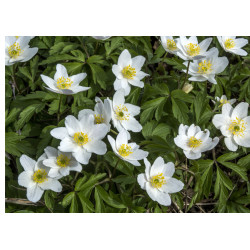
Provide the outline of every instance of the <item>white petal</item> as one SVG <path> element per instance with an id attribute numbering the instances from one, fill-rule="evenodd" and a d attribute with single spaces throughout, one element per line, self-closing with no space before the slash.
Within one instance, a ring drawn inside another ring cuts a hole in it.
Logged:
<path id="1" fill-rule="evenodd" d="M 161 173 L 163 173 L 164 165 L 165 164 L 164 161 L 162 157 L 158 157 L 154 162 L 152 165 L 150 172 L 150 177 L 157 175 Z"/>
<path id="2" fill-rule="evenodd" d="M 127 144 L 128 142 L 128 138 L 127 133 L 125 129 L 121 130 L 117 136 L 116 141 L 116 147 L 117 149 L 120 148 L 121 145 L 123 144 Z"/>
<path id="3" fill-rule="evenodd" d="M 181 124 L 179 127 L 178 134 L 181 135 L 185 135 L 186 136 L 187 135 L 187 131 L 189 127 L 189 126 Z"/>
<path id="4" fill-rule="evenodd" d="M 60 168 L 58 167 L 56 168 L 51 168 L 48 173 L 48 175 L 49 177 L 54 178 L 60 177 L 61 174 L 59 172 Z"/>
<path id="5" fill-rule="evenodd" d="M 88 152 L 94 153 L 99 155 L 103 155 L 107 152 L 107 148 L 105 143 L 102 141 L 99 140 L 95 141 L 91 141 L 87 143 L 84 147 Z"/>
<path id="6" fill-rule="evenodd" d="M 44 190 L 43 190 L 37 185 L 33 185 L 32 187 L 28 188 L 27 189 L 27 199 L 33 202 L 36 202 L 40 200 L 43 194 Z"/>
<path id="7" fill-rule="evenodd" d="M 138 149 L 131 154 L 132 155 L 127 156 L 127 159 L 132 160 L 141 160 L 147 157 L 148 156 L 148 152 L 144 151 L 140 149 Z"/>
<path id="8" fill-rule="evenodd" d="M 55 159 L 58 155 L 58 150 L 57 149 L 50 146 L 47 146 L 44 150 L 44 151 L 46 154 L 48 158 L 55 157 Z"/>
<path id="9" fill-rule="evenodd" d="M 145 77 L 150 75 L 148 74 L 147 74 L 141 71 L 140 71 L 136 74 L 136 78 L 140 80 L 141 80 Z"/>
<path id="10" fill-rule="evenodd" d="M 51 159 L 47 159 L 43 160 L 43 164 L 48 167 L 51 168 L 59 168 L 59 167 L 56 162 L 56 158 L 49 158 Z"/>
<path id="11" fill-rule="evenodd" d="M 248 113 L 248 110 L 249 104 L 245 102 L 242 102 L 238 104 L 234 109 L 232 113 L 231 119 L 232 117 L 232 119 L 236 119 L 237 116 L 238 119 L 242 119 L 246 117 Z M 223 107 L 225 106 L 224 104 Z"/>
<path id="12" fill-rule="evenodd" d="M 59 148 L 58 146 L 58 148 L 60 151 L 65 152 L 76 152 L 80 146 L 77 145 L 71 138 L 67 137 L 65 138 L 61 141 Z"/>
<path id="13" fill-rule="evenodd" d="M 149 182 L 147 182 L 146 185 L 146 190 L 149 196 L 153 201 L 157 201 L 158 203 L 162 205 L 167 206 L 171 205 L 171 199 L 169 195 L 169 194 L 159 191 L 157 188 L 152 188 Z"/>
<path id="14" fill-rule="evenodd" d="M 141 188 L 145 190 L 146 188 L 146 184 L 147 180 L 146 179 L 146 175 L 144 174 L 139 174 L 137 178 L 137 180 Z"/>
<path id="15" fill-rule="evenodd" d="M 201 153 L 199 152 L 195 153 L 192 151 L 185 150 L 183 151 L 185 155 L 188 159 L 199 159 L 201 157 Z"/>
<path id="16" fill-rule="evenodd" d="M 133 116 L 135 116 L 139 114 L 140 112 L 140 107 L 138 106 L 126 103 L 125 105 L 128 110 L 128 114 L 129 113 Z"/>
<path id="17" fill-rule="evenodd" d="M 228 103 L 227 103 L 223 105 L 222 108 L 222 114 L 225 116 L 231 117 L 232 112 L 233 110 L 232 106 Z"/>
<path id="18" fill-rule="evenodd" d="M 20 173 L 18 177 L 18 184 L 21 186 L 28 188 L 28 187 L 32 187 L 34 184 L 33 179 L 32 181 L 32 177 L 34 172 L 32 171 L 25 171 L 21 173 Z"/>
<path id="19" fill-rule="evenodd" d="M 123 77 L 122 72 L 121 74 L 122 68 L 118 65 L 113 65 L 112 67 L 112 71 L 114 74 L 118 79 L 122 79 Z"/>
<path id="20" fill-rule="evenodd" d="M 58 78 L 63 77 L 68 78 L 67 70 L 66 69 L 63 65 L 59 64 L 57 64 L 56 67 L 56 72 L 54 76 L 54 80 L 57 81 Z"/>
<path id="21" fill-rule="evenodd" d="M 75 86 L 77 87 L 72 88 L 72 91 L 73 93 L 74 94 L 85 91 L 89 90 L 91 87 Z M 71 93 L 64 93 L 69 95 L 72 94 L 72 93 Z M 70 91 L 68 90 L 64 89 L 66 90 L 62 90 L 65 91 Z"/>
<path id="22" fill-rule="evenodd" d="M 75 153 L 74 151 L 73 155 L 78 162 L 80 162 L 80 163 L 85 165 L 89 163 L 89 160 L 92 154 L 93 153 L 88 152 L 84 149 L 79 147 L 79 148 Z"/>
<path id="23" fill-rule="evenodd" d="M 230 117 L 222 114 L 218 114 L 214 116 L 212 120 L 212 122 L 217 129 L 218 129 L 226 124 L 230 122 Z"/>
<path id="24" fill-rule="evenodd" d="M 94 141 L 103 139 L 106 135 L 108 132 L 108 128 L 106 124 L 97 124 L 93 125 L 92 129 L 89 133 L 89 135 L 90 139 Z"/>
<path id="25" fill-rule="evenodd" d="M 172 177 L 175 171 L 175 167 L 174 163 L 170 162 L 166 163 L 168 164 L 164 164 L 163 171 L 163 176 Z"/>
<path id="26" fill-rule="evenodd" d="M 196 126 L 193 124 L 189 127 L 189 128 L 187 132 L 188 137 L 194 136 L 194 135 L 200 131 L 201 131 L 200 127 Z"/>
<path id="27" fill-rule="evenodd" d="M 56 179 L 48 178 L 48 180 L 44 182 L 39 184 L 40 187 L 44 190 L 53 190 L 55 192 L 60 192 L 62 191 L 62 187 L 61 183 L 57 180 Z"/>
<path id="28" fill-rule="evenodd" d="M 212 38 L 209 38 L 205 39 L 200 43 L 199 44 L 201 52 L 201 53 L 205 53 L 203 52 L 207 51 L 208 48 L 212 41 Z"/>
<path id="29" fill-rule="evenodd" d="M 123 105 L 125 103 L 125 99 L 124 96 L 125 92 L 124 89 L 120 89 L 118 90 L 117 90 L 113 97 L 113 104 L 116 105 Z"/>
<path id="30" fill-rule="evenodd" d="M 135 68 L 136 72 L 141 70 L 142 67 L 146 59 L 145 57 L 141 56 L 137 56 L 133 58 L 132 59 L 132 63 L 131 67 Z"/>
<path id="31" fill-rule="evenodd" d="M 116 79 L 114 83 L 114 88 L 116 91 L 122 88 L 121 81 L 120 79 Z"/>
<path id="32" fill-rule="evenodd" d="M 120 55 L 118 59 L 118 65 L 123 68 L 127 66 L 132 64 L 131 56 L 128 50 L 126 48 Z"/>
<path id="33" fill-rule="evenodd" d="M 243 56 L 247 56 L 248 53 L 244 50 L 242 49 L 231 49 L 230 52 L 231 52 L 238 55 Z"/>
<path id="34" fill-rule="evenodd" d="M 128 121 L 124 120 L 126 121 L 122 121 L 122 126 L 127 130 L 135 132 L 140 132 L 142 130 L 142 126 L 140 124 L 134 117 L 130 117 Z"/>
<path id="35" fill-rule="evenodd" d="M 33 171 L 35 167 L 36 163 L 37 162 L 26 155 L 22 155 L 20 158 L 20 162 L 23 167 L 25 171 Z"/>
<path id="36" fill-rule="evenodd" d="M 164 185 L 159 189 L 167 193 L 175 193 L 181 191 L 183 189 L 184 185 L 182 182 L 174 178 L 171 178 L 167 180 L 165 185 Z"/>
<path id="37" fill-rule="evenodd" d="M 189 150 L 190 146 L 189 148 L 188 143 L 189 140 L 187 136 L 185 135 L 178 135 L 178 136 L 174 138 L 174 141 L 177 146 L 183 149 L 188 150 Z"/>
<path id="38" fill-rule="evenodd" d="M 228 137 L 224 138 L 224 141 L 227 148 L 231 151 L 236 151 L 238 149 L 238 145 L 235 143 L 233 137 Z"/>
<path id="39" fill-rule="evenodd" d="M 38 52 L 38 48 L 29 48 L 25 49 L 25 50 L 22 55 L 22 57 L 24 57 L 21 61 L 21 62 L 25 62 L 29 60 Z"/>
<path id="40" fill-rule="evenodd" d="M 148 162 L 147 158 L 144 158 L 145 170 L 146 177 L 149 182 L 150 178 L 150 173 L 151 165 L 149 161 Z"/>
<path id="41" fill-rule="evenodd" d="M 235 39 L 235 47 L 236 47 L 240 48 L 246 46 L 244 45 L 248 44 L 248 40 L 243 38 L 239 38 Z"/>
<path id="42" fill-rule="evenodd" d="M 116 143 L 114 139 L 109 135 L 107 136 L 109 137 L 107 137 L 113 150 L 117 155 L 118 153 L 116 147 Z"/>
<path id="43" fill-rule="evenodd" d="M 67 135 L 68 137 L 68 133 L 66 128 L 64 127 L 60 127 L 58 128 L 52 129 L 50 133 L 52 137 L 56 138 L 57 139 L 63 140 Z"/>
<path id="44" fill-rule="evenodd" d="M 144 82 L 141 81 L 135 77 L 134 79 L 128 80 L 129 83 L 134 86 L 142 88 L 144 87 Z"/>
<path id="45" fill-rule="evenodd" d="M 70 77 L 71 81 L 73 81 L 73 85 L 72 83 L 71 87 L 78 86 L 80 82 L 84 80 L 86 78 L 87 74 L 85 73 L 80 73 L 76 75 Z"/>
<path id="46" fill-rule="evenodd" d="M 65 119 L 65 126 L 67 130 L 69 135 L 73 137 L 76 132 L 81 132 L 81 127 L 79 122 L 74 116 L 70 115 L 68 115 Z"/>
<path id="47" fill-rule="evenodd" d="M 234 136 L 234 141 L 239 145 L 244 147 L 248 147 L 246 148 L 250 147 L 250 132 L 244 132 L 244 135 L 242 136 Z"/>

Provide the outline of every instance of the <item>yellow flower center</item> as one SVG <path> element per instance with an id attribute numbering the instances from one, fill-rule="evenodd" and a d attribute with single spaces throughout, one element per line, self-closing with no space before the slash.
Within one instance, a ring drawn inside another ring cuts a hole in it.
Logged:
<path id="1" fill-rule="evenodd" d="M 20 36 L 15 36 L 16 39 L 20 38 L 18 37 Z"/>
<path id="2" fill-rule="evenodd" d="M 59 79 L 58 77 L 56 84 L 57 82 L 57 87 L 60 89 L 69 89 L 73 83 L 72 79 L 71 81 L 70 78 L 60 77 Z"/>
<path id="3" fill-rule="evenodd" d="M 245 126 L 247 123 L 242 120 L 240 120 L 237 116 L 235 120 L 231 120 L 231 123 L 228 129 L 229 129 L 230 132 L 234 135 L 239 136 L 243 136 L 244 134 L 244 132 L 246 128 Z"/>
<path id="4" fill-rule="evenodd" d="M 79 146 L 83 146 L 84 145 L 89 141 L 90 141 L 87 134 L 86 134 L 82 132 L 78 132 L 74 134 L 74 140 Z"/>
<path id="5" fill-rule="evenodd" d="M 94 115 L 96 124 L 100 124 L 104 122 L 104 120 L 103 115 Z"/>
<path id="6" fill-rule="evenodd" d="M 231 49 L 235 47 L 235 41 L 232 39 L 227 39 L 224 44 L 226 48 L 227 49 Z"/>
<path id="7" fill-rule="evenodd" d="M 159 173 L 161 174 L 156 175 L 152 177 L 151 176 L 150 182 L 152 187 L 157 188 L 161 188 L 165 183 L 166 185 L 166 181 L 164 175 L 163 177 L 163 173 Z"/>
<path id="8" fill-rule="evenodd" d="M 132 150 L 131 146 L 129 146 L 126 144 L 122 144 L 119 149 L 118 151 L 119 153 L 122 157 L 126 157 L 133 153 Z"/>
<path id="9" fill-rule="evenodd" d="M 188 142 L 188 146 L 194 148 L 195 148 L 201 145 L 202 144 L 202 140 L 198 139 L 197 139 L 193 136 L 191 137 L 190 138 Z"/>
<path id="10" fill-rule="evenodd" d="M 228 103 L 231 103 L 225 99 L 221 99 L 220 102 L 221 104 L 218 106 L 221 107 L 225 104 Z"/>
<path id="11" fill-rule="evenodd" d="M 70 159 L 66 156 L 62 154 L 58 156 L 57 159 L 57 165 L 64 168 L 68 166 L 70 162 Z"/>
<path id="12" fill-rule="evenodd" d="M 115 109 L 116 119 L 121 120 L 129 120 L 130 113 L 125 113 L 129 111 L 128 110 L 126 106 L 124 105 L 119 105 L 115 107 Z"/>
<path id="13" fill-rule="evenodd" d="M 210 61 L 203 60 L 203 61 L 199 63 L 198 72 L 198 73 L 203 74 L 209 74 L 211 71 L 212 65 Z"/>
<path id="14" fill-rule="evenodd" d="M 15 59 L 19 57 L 22 52 L 21 48 L 20 47 L 19 43 L 17 43 L 15 42 L 14 44 L 8 47 L 8 52 L 10 57 Z"/>
<path id="15" fill-rule="evenodd" d="M 133 79 L 136 74 L 135 68 L 133 68 L 129 65 L 125 67 L 124 67 L 122 71 L 122 74 L 124 78 L 129 79 Z"/>
<path id="16" fill-rule="evenodd" d="M 176 42 L 172 39 L 168 39 L 167 42 L 167 47 L 170 51 L 174 51 L 177 50 Z"/>
<path id="17" fill-rule="evenodd" d="M 37 183 L 42 183 L 46 181 L 47 181 L 47 177 L 48 177 L 47 173 L 44 169 L 40 169 L 36 171 L 35 172 L 33 175 L 33 181 Z"/>
<path id="18" fill-rule="evenodd" d="M 195 56 L 199 55 L 200 51 L 200 46 L 196 44 L 190 43 L 186 45 L 187 52 L 189 56 Z"/>

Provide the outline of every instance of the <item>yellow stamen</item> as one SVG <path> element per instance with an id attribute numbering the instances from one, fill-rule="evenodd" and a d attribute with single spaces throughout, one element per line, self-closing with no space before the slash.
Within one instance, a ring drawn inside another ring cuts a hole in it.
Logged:
<path id="1" fill-rule="evenodd" d="M 104 122 L 104 120 L 103 115 L 97 114 L 99 115 L 94 115 L 96 124 L 100 124 Z"/>
<path id="2" fill-rule="evenodd" d="M 231 103 L 225 99 L 221 99 L 220 102 L 221 104 L 218 106 L 221 107 L 225 104 L 228 103 Z"/>
<path id="3" fill-rule="evenodd" d="M 227 39 L 224 44 L 226 48 L 227 49 L 231 49 L 235 47 L 235 41 L 232 39 Z"/>
<path id="4" fill-rule="evenodd" d="M 200 46 L 196 44 L 190 43 L 186 45 L 188 55 L 194 57 L 192 56 L 196 56 L 199 55 L 200 51 Z"/>
<path id="5" fill-rule="evenodd" d="M 202 140 L 198 139 L 197 139 L 193 136 L 191 137 L 190 138 L 188 142 L 188 146 L 194 148 L 198 147 L 202 144 Z"/>
<path id="6" fill-rule="evenodd" d="M 15 59 L 18 58 L 23 51 L 21 49 L 19 43 L 17 43 L 15 42 L 14 44 L 8 47 L 8 52 L 10 57 Z"/>
<path id="7" fill-rule="evenodd" d="M 61 167 L 63 167 L 63 168 L 68 166 L 70 162 L 70 159 L 66 156 L 62 154 L 58 156 L 57 159 L 57 165 Z"/>
<path id="8" fill-rule="evenodd" d="M 167 42 L 167 47 L 170 51 L 174 51 L 177 50 L 176 42 L 172 39 L 168 39 Z"/>
<path id="9" fill-rule="evenodd" d="M 231 120 L 231 123 L 228 129 L 229 129 L 229 130 L 232 134 L 238 136 L 242 136 L 240 137 L 244 136 L 244 132 L 246 128 L 245 126 L 247 123 L 237 117 L 236 118 L 235 120 Z"/>
<path id="10" fill-rule="evenodd" d="M 198 73 L 203 74 L 209 74 L 211 72 L 212 66 L 211 62 L 209 61 L 203 60 L 203 61 L 199 63 L 198 72 Z"/>
<path id="11" fill-rule="evenodd" d="M 70 78 L 60 77 L 59 79 L 58 77 L 56 84 L 57 82 L 57 87 L 60 89 L 69 89 L 73 83 L 72 79 L 71 81 Z"/>
<path id="12" fill-rule="evenodd" d="M 161 188 L 165 183 L 166 185 L 166 181 L 164 175 L 163 177 L 163 173 L 159 173 L 161 174 L 156 175 L 152 177 L 151 176 L 150 182 L 152 187 L 157 188 Z"/>
<path id="13" fill-rule="evenodd" d="M 131 146 L 129 146 L 126 144 L 122 144 L 119 149 L 118 151 L 119 153 L 122 157 L 126 157 L 133 153 L 132 150 Z"/>
<path id="14" fill-rule="evenodd" d="M 125 113 L 129 111 L 128 110 L 126 106 L 124 105 L 119 105 L 115 107 L 116 119 L 121 120 L 129 120 L 130 113 Z"/>
<path id="15" fill-rule="evenodd" d="M 122 74 L 124 78 L 129 79 L 133 79 L 136 74 L 135 68 L 133 68 L 129 65 L 125 67 L 124 67 L 122 71 Z"/>
<path id="16" fill-rule="evenodd" d="M 46 181 L 47 181 L 47 176 L 48 178 L 47 172 L 43 169 L 38 169 L 33 175 L 33 181 L 37 183 L 42 183 Z"/>
<path id="17" fill-rule="evenodd" d="M 74 141 L 80 146 L 82 146 L 86 144 L 86 143 L 90 141 L 87 134 L 85 134 L 82 132 L 78 132 L 74 134 Z"/>

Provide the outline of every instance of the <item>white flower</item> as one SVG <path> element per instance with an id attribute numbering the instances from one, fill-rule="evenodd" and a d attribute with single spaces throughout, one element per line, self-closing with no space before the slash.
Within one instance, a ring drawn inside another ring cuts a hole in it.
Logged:
<path id="1" fill-rule="evenodd" d="M 212 38 L 208 38 L 204 40 L 200 43 L 199 44 L 196 36 L 192 36 L 189 38 L 188 39 L 184 36 L 180 36 L 179 40 L 177 42 L 177 46 L 179 50 L 176 54 L 184 60 L 195 60 L 200 59 L 205 57 L 205 55 L 204 55 L 210 44 L 212 40 Z"/>
<path id="2" fill-rule="evenodd" d="M 144 151 L 139 149 L 139 146 L 135 143 L 128 143 L 128 133 L 127 131 L 123 129 L 117 136 L 116 141 L 109 135 L 108 134 L 108 139 L 110 143 L 115 154 L 120 158 L 130 163 L 135 166 L 140 166 L 141 164 L 137 161 L 140 160 L 141 160 L 147 157 L 148 156 L 148 152 Z"/>
<path id="3" fill-rule="evenodd" d="M 174 138 L 174 142 L 178 147 L 182 148 L 185 155 L 188 159 L 198 159 L 201 157 L 201 153 L 212 149 L 217 145 L 219 141 L 219 140 L 218 136 L 213 139 L 209 137 L 210 133 L 209 130 L 205 129 L 205 132 L 201 131 L 200 127 L 193 124 L 190 127 L 186 125 L 181 124 L 179 127 L 178 136 Z"/>
<path id="4" fill-rule="evenodd" d="M 5 65 L 12 65 L 17 62 L 25 62 L 29 60 L 38 52 L 38 48 L 30 48 L 28 44 L 33 37 L 27 36 L 22 36 L 18 37 L 12 36 L 6 36 L 5 39 Z"/>
<path id="5" fill-rule="evenodd" d="M 48 168 L 42 164 L 43 160 L 46 159 L 46 155 L 44 153 L 38 160 L 37 162 L 25 155 L 20 156 L 20 162 L 23 167 L 25 171 L 21 173 L 18 177 L 18 183 L 19 185 L 27 188 L 27 199 L 33 202 L 36 202 L 40 200 L 44 192 L 44 190 L 52 190 L 56 192 L 60 192 L 62 191 L 62 187 L 59 181 L 48 176 Z"/>
<path id="6" fill-rule="evenodd" d="M 171 205 L 171 199 L 169 194 L 178 192 L 182 190 L 184 186 L 182 182 L 172 177 L 175 171 L 175 167 L 173 163 L 169 161 L 166 165 L 162 157 L 158 157 L 155 161 L 152 166 L 147 159 L 143 159 L 146 167 L 145 174 L 138 174 L 137 180 L 142 189 L 146 190 L 149 196 L 152 200 L 157 202 L 162 205 L 167 206 Z"/>
<path id="7" fill-rule="evenodd" d="M 106 144 L 102 140 L 106 135 L 108 131 L 108 127 L 104 124 L 94 124 L 94 116 L 91 114 L 87 114 L 83 116 L 82 115 L 81 119 L 76 119 L 74 116 L 70 115 L 65 118 L 65 127 L 61 127 L 53 129 L 50 133 L 54 137 L 61 140 L 60 145 L 58 149 L 63 152 L 71 152 L 77 161 L 83 164 L 88 164 L 90 158 L 93 153 L 100 155 L 104 155 L 107 151 Z"/>
<path id="8" fill-rule="evenodd" d="M 81 121 L 81 118 L 87 114 L 91 114 L 94 115 L 95 119 L 95 124 L 102 124 L 102 123 L 107 125 L 110 131 L 111 110 L 110 101 L 109 99 L 105 99 L 103 104 L 102 100 L 98 97 L 95 97 L 96 104 L 94 110 L 86 109 L 80 111 L 78 115 L 78 117 Z"/>
<path id="9" fill-rule="evenodd" d="M 239 103 L 234 109 L 228 102 L 222 106 L 222 114 L 217 114 L 214 116 L 212 121 L 215 127 L 220 130 L 225 137 L 224 141 L 227 147 L 231 151 L 235 151 L 238 149 L 238 145 L 245 147 L 250 147 L 250 116 L 248 116 L 248 110 L 249 104 L 245 102 Z"/>
<path id="10" fill-rule="evenodd" d="M 109 100 L 110 101 L 111 111 L 111 115 L 114 126 L 115 127 L 116 127 L 119 132 L 123 129 L 125 129 L 128 131 L 139 132 L 142 130 L 142 126 L 140 124 L 134 117 L 140 113 L 140 107 L 131 104 L 125 103 L 124 93 L 124 89 L 119 89 L 121 90 L 117 90 L 113 97 L 113 101 Z"/>
<path id="11" fill-rule="evenodd" d="M 94 38 L 98 40 L 105 40 L 111 37 L 112 36 L 91 36 Z"/>
<path id="12" fill-rule="evenodd" d="M 243 38 L 240 38 L 236 39 L 236 36 L 217 36 L 217 38 L 220 44 L 225 51 L 228 52 L 242 56 L 246 56 L 247 54 L 248 53 L 244 50 L 240 48 L 244 47 L 247 43 L 248 45 L 248 40 Z"/>
<path id="13" fill-rule="evenodd" d="M 180 38 L 175 39 L 174 40 L 172 36 L 161 36 L 161 42 L 164 49 L 168 52 L 172 54 L 177 54 L 177 50 L 178 52 L 179 50 L 177 46 L 177 43 L 179 39 Z"/>
<path id="14" fill-rule="evenodd" d="M 81 164 L 78 162 L 73 158 L 71 153 L 66 152 L 62 152 L 58 150 L 55 148 L 49 146 L 44 149 L 44 151 L 47 157 L 47 159 L 43 160 L 43 164 L 49 168 L 48 176 L 54 178 L 60 178 L 64 176 L 70 175 L 70 171 L 74 171 L 81 172 L 82 168 Z"/>
<path id="15" fill-rule="evenodd" d="M 215 79 L 215 75 L 224 71 L 227 66 L 229 62 L 227 58 L 225 57 L 218 57 L 219 52 L 217 48 L 213 48 L 204 54 L 207 57 L 203 59 L 195 60 L 191 63 L 189 69 L 188 74 L 189 74 L 193 76 L 187 80 L 192 81 L 198 81 L 202 82 L 207 80 L 213 84 L 217 84 L 217 83 Z M 189 64 L 186 62 L 182 63 L 186 66 Z M 188 70 L 182 70 L 185 72 Z"/>
<path id="16" fill-rule="evenodd" d="M 220 106 L 221 108 L 224 104 L 228 103 L 232 105 L 233 104 L 236 102 L 236 99 L 227 100 L 227 99 L 226 95 L 222 95 L 221 98 L 217 97 L 215 97 L 215 100 L 219 102 L 220 102 L 219 108 Z M 215 105 L 216 102 L 212 100 L 212 101 Z"/>
<path id="17" fill-rule="evenodd" d="M 43 75 L 41 75 L 41 77 L 44 82 L 48 87 L 45 87 L 49 90 L 56 93 L 68 95 L 76 94 L 76 93 L 88 90 L 91 87 L 87 87 L 79 86 L 80 82 L 88 75 L 86 73 L 82 73 L 69 77 L 67 71 L 67 70 L 63 65 L 59 64 L 57 64 L 56 68 L 56 72 L 53 79 L 47 76 Z"/>
<path id="18" fill-rule="evenodd" d="M 139 86 L 137 87 L 143 88 L 145 84 L 141 81 L 145 76 L 149 75 L 141 71 L 141 69 L 146 59 L 142 56 L 137 56 L 131 59 L 131 55 L 127 49 L 125 49 L 120 55 L 118 59 L 118 65 L 114 65 L 112 66 L 112 70 L 116 77 L 116 79 L 114 83 L 114 89 L 117 90 L 123 88 L 125 91 L 125 96 L 127 96 L 130 92 L 131 88 L 130 84 L 134 86 Z"/>

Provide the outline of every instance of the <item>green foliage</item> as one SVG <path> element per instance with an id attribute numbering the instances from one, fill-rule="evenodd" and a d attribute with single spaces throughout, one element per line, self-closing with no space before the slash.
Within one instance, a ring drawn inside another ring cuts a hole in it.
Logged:
<path id="1" fill-rule="evenodd" d="M 37 160 L 43 153 L 47 146 L 57 147 L 61 141 L 54 139 L 49 132 L 56 127 L 63 127 L 66 115 L 77 115 L 81 109 L 94 109 L 96 95 L 102 99 L 113 98 L 115 76 L 112 72 L 112 65 L 117 64 L 118 57 L 124 49 L 128 49 L 133 57 L 141 55 L 147 59 L 141 70 L 150 75 L 142 79 L 145 88 L 132 86 L 130 94 L 126 98 L 126 102 L 139 106 L 142 110 L 136 118 L 143 127 L 141 133 L 131 133 L 131 140 L 137 143 L 141 149 L 149 152 L 148 160 L 152 163 L 159 155 L 167 162 L 174 162 L 176 169 L 174 177 L 185 183 L 184 189 L 179 193 L 171 194 L 172 204 L 168 208 L 151 200 L 145 191 L 138 185 L 137 176 L 146 169 L 142 160 L 141 167 L 135 167 L 129 163 L 118 159 L 106 138 L 104 140 L 109 151 L 103 156 L 93 154 L 88 165 L 84 165 L 81 173 L 72 172 L 60 180 L 64 189 L 59 194 L 47 189 L 38 205 L 34 206 L 17 203 L 6 203 L 6 212 L 21 213 L 34 212 L 109 213 L 142 213 L 146 212 L 159 213 L 186 211 L 191 212 L 224 212 L 235 213 L 250 212 L 250 185 L 249 181 L 250 161 L 249 148 L 240 147 L 236 152 L 231 152 L 226 148 L 222 138 L 214 150 L 204 152 L 200 160 L 186 160 L 182 150 L 175 145 L 174 141 L 180 124 L 190 125 L 194 123 L 203 129 L 209 129 L 212 138 L 221 136 L 221 132 L 214 127 L 211 121 L 215 114 L 222 113 L 218 103 L 214 104 L 215 96 L 226 95 L 228 99 L 237 99 L 237 103 L 244 101 L 250 103 L 250 77 L 249 56 L 241 57 L 224 52 L 214 40 L 210 46 L 219 48 L 220 56 L 228 56 L 229 65 L 224 72 L 216 76 L 217 85 L 206 82 L 192 82 L 185 80 L 194 87 L 188 94 L 182 90 L 185 78 L 183 60 L 171 53 L 166 54 L 157 37 L 112 37 L 104 41 L 96 40 L 91 37 L 48 37 L 40 36 L 31 40 L 30 47 L 38 47 L 39 51 L 30 61 L 5 67 L 5 147 L 6 197 L 18 200 L 26 199 L 26 191 L 18 189 L 18 176 L 23 170 L 19 160 L 21 155 L 25 154 Z M 42 74 L 53 78 L 58 62 L 67 68 L 69 76 L 85 72 L 88 76 L 79 84 L 92 89 L 73 95 L 61 96 L 46 89 L 40 75 Z M 249 43 L 244 49 L 250 53 Z"/>

